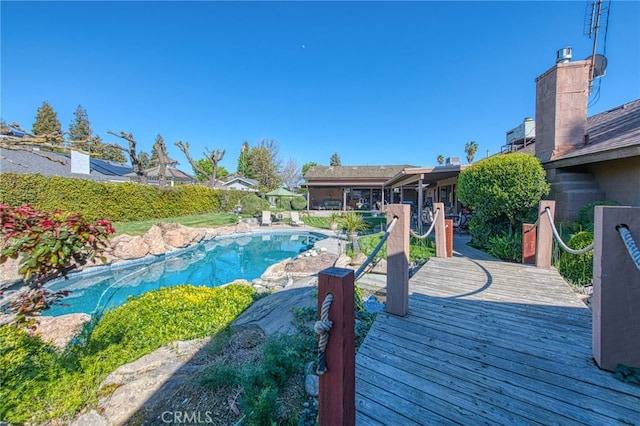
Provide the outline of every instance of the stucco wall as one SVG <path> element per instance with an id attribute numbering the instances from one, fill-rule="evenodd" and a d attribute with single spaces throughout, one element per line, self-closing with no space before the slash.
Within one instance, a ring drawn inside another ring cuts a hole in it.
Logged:
<path id="1" fill-rule="evenodd" d="M 604 163 L 596 163 L 589 166 L 590 171 L 600 187 L 606 194 L 606 199 L 617 201 L 623 205 L 634 206 L 640 206 L 640 156 L 611 161 Z"/>

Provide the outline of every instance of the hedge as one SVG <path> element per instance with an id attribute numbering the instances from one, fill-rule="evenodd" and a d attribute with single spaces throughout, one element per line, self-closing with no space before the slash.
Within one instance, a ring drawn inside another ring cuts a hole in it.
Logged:
<path id="1" fill-rule="evenodd" d="M 96 181 L 86 179 L 45 176 L 33 174 L 1 173 L 0 178 L 0 202 L 10 206 L 19 206 L 27 203 L 40 210 L 51 211 L 58 209 L 74 213 L 79 213 L 91 221 L 106 218 L 116 222 L 136 221 L 226 211 L 231 211 L 246 193 L 241 191 L 212 189 L 201 185 L 181 185 L 171 188 L 162 188 L 130 182 L 117 183 Z"/>

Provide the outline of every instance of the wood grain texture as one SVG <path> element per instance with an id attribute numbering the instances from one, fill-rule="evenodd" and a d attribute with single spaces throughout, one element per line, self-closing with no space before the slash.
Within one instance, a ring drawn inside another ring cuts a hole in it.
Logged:
<path id="1" fill-rule="evenodd" d="M 591 341 L 591 312 L 555 270 L 501 262 L 456 241 L 454 258 L 433 258 L 409 280 L 409 313 L 402 317 L 380 312 L 356 357 L 356 423 L 360 425 L 503 424 L 587 425 L 640 424 L 640 386 L 625 383 L 597 367 L 592 358 Z"/>

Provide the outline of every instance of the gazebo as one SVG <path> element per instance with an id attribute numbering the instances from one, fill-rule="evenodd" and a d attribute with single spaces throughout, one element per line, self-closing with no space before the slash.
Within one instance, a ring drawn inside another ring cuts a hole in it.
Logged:
<path id="1" fill-rule="evenodd" d="M 269 202 L 271 205 L 275 205 L 276 199 L 278 197 L 302 197 L 303 195 L 292 192 L 284 188 L 279 188 L 265 194 L 268 198 Z"/>

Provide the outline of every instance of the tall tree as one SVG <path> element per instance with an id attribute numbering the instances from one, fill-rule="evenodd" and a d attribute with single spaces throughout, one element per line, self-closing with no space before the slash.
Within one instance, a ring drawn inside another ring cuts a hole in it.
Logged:
<path id="1" fill-rule="evenodd" d="M 195 169 L 193 171 L 195 176 L 197 180 L 201 182 L 205 182 L 209 181 L 210 177 L 213 172 L 213 167 L 211 161 L 207 158 L 203 158 L 195 161 L 198 166 L 198 168 L 206 172 L 206 175 L 202 173 Z M 229 174 L 228 170 L 223 166 L 218 166 L 216 178 L 219 180 L 225 179 Z"/>
<path id="2" fill-rule="evenodd" d="M 74 113 L 74 118 L 69 126 L 69 140 L 72 146 L 88 152 L 88 145 L 92 136 L 92 131 L 87 112 L 85 108 L 81 105 L 79 105 Z"/>
<path id="3" fill-rule="evenodd" d="M 165 187 L 166 185 L 167 166 L 171 164 L 171 160 L 168 155 L 166 145 L 162 136 L 158 134 L 155 142 L 152 148 L 152 152 L 151 161 L 153 164 L 157 164 L 159 168 L 158 172 L 159 184 L 160 187 Z"/>
<path id="4" fill-rule="evenodd" d="M 215 187 L 217 174 L 218 164 L 224 157 L 226 150 L 218 150 L 210 151 L 207 148 L 204 154 L 212 166 L 210 171 L 202 169 L 198 164 L 198 162 L 193 160 L 189 153 L 190 146 L 188 142 L 184 143 L 179 141 L 174 144 L 184 153 L 196 174 L 200 173 L 208 177 L 208 186 L 212 188 Z"/>
<path id="5" fill-rule="evenodd" d="M 301 170 L 302 172 L 303 177 L 304 177 L 309 169 L 310 168 L 314 166 L 318 166 L 318 163 L 316 162 L 308 162 L 303 165 Z"/>
<path id="6" fill-rule="evenodd" d="M 473 162 L 476 153 L 477 153 L 478 149 L 478 145 L 475 141 L 471 141 L 466 143 L 465 148 L 466 157 L 469 164 Z"/>
<path id="7" fill-rule="evenodd" d="M 103 142 L 102 138 L 98 135 L 91 137 L 88 146 L 88 150 L 92 157 L 99 158 L 105 160 L 112 161 L 120 163 L 126 163 L 127 161 L 122 149 L 122 148 L 117 145 L 109 144 Z"/>
<path id="8" fill-rule="evenodd" d="M 126 151 L 129 155 L 132 167 L 134 171 L 138 177 L 141 183 L 146 184 L 147 180 L 146 173 L 141 164 L 137 156 L 136 147 L 137 144 L 134 137 L 132 133 L 128 133 L 121 131 L 119 135 L 110 130 L 106 132 L 115 136 L 128 141 L 128 149 L 123 148 L 118 145 L 114 145 L 123 151 Z"/>
<path id="9" fill-rule="evenodd" d="M 299 183 L 302 178 L 301 170 L 296 161 L 291 157 L 284 166 L 281 173 L 281 177 L 283 181 L 289 189 L 297 188 Z"/>
<path id="10" fill-rule="evenodd" d="M 35 136 L 43 137 L 46 141 L 61 142 L 63 134 L 61 129 L 61 125 L 57 117 L 57 114 L 48 102 L 44 101 L 42 105 L 38 108 L 34 124 L 33 122 L 32 131 Z"/>
<path id="11" fill-rule="evenodd" d="M 282 184 L 282 179 L 279 172 L 279 161 L 277 157 L 278 149 L 277 142 L 272 140 L 263 140 L 257 146 L 250 149 L 248 157 L 248 166 L 247 177 L 255 179 L 259 182 L 259 190 L 263 192 L 267 192 L 277 188 Z"/>
<path id="12" fill-rule="evenodd" d="M 241 176 L 246 176 L 248 165 L 249 145 L 247 141 L 244 141 L 241 148 L 240 154 L 238 159 L 237 170 L 237 174 Z"/>
<path id="13" fill-rule="evenodd" d="M 336 153 L 335 153 L 331 156 L 330 161 L 330 166 L 341 166 L 341 160 L 338 154 Z"/>
<path id="14" fill-rule="evenodd" d="M 439 165 L 443 165 L 443 164 L 445 160 L 445 159 L 444 155 L 440 154 L 439 156 L 438 154 L 437 161 Z"/>

